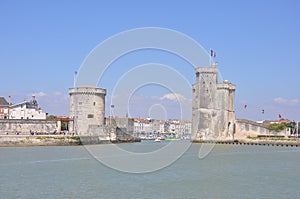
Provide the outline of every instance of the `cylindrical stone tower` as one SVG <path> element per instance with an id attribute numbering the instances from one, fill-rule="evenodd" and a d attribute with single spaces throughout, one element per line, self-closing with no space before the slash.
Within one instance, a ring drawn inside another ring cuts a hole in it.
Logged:
<path id="1" fill-rule="evenodd" d="M 93 87 L 78 87 L 69 89 L 70 101 L 70 117 L 73 118 L 73 131 L 79 135 L 88 135 L 89 125 L 105 125 L 105 100 L 106 90 L 101 88 Z"/>

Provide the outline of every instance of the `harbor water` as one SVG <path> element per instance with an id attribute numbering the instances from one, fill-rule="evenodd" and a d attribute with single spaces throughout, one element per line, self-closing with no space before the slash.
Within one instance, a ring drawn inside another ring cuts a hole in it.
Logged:
<path id="1" fill-rule="evenodd" d="M 101 163 L 83 146 L 19 147 L 0 147 L 0 198 L 104 198 L 231 198 L 300 198 L 300 147 L 229 145 L 215 145 L 208 155 L 202 158 L 198 157 L 201 144 L 192 144 L 186 152 L 174 163 L 159 170 L 147 173 L 134 174 L 115 170 Z M 118 144 L 123 149 L 138 152 L 150 152 L 168 144 L 169 140 L 158 143 L 151 141 L 136 143 Z M 96 145 L 95 147 L 106 147 L 109 145 Z"/>

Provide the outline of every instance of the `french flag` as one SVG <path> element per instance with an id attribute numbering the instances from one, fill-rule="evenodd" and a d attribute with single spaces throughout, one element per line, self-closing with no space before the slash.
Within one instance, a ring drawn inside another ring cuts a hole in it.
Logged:
<path id="1" fill-rule="evenodd" d="M 211 51 L 211 57 L 215 57 L 214 58 L 216 57 L 216 52 L 212 50 Z"/>

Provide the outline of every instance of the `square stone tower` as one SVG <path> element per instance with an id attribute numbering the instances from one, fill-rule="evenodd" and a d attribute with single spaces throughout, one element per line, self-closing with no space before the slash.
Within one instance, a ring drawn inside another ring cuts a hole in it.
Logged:
<path id="1" fill-rule="evenodd" d="M 202 67 L 196 69 L 196 82 L 193 86 L 193 94 L 192 117 L 192 141 L 224 140 L 228 140 L 233 139 L 234 129 L 235 116 L 234 107 L 234 96 L 236 88 L 235 86 L 226 80 L 222 83 L 218 83 L 218 71 L 217 64 L 213 63 L 210 67 Z"/>

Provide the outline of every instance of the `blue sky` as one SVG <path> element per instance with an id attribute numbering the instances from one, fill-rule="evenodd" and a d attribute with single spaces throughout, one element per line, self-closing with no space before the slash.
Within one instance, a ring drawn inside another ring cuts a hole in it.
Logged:
<path id="1" fill-rule="evenodd" d="M 246 118 L 254 120 L 269 119 L 277 119 L 280 113 L 285 119 L 300 120 L 299 65 L 297 58 L 300 51 L 300 3 L 296 0 L 277 0 L 249 1 L 245 0 L 209 1 L 68 1 L 28 1 L 0 0 L 0 36 L 1 96 L 12 96 L 12 102 L 17 103 L 35 93 L 43 109 L 50 114 L 61 115 L 68 115 L 69 104 L 68 97 L 68 88 L 73 86 L 74 71 L 78 71 L 81 64 L 92 49 L 107 38 L 120 32 L 135 28 L 150 27 L 159 27 L 172 29 L 183 33 L 191 37 L 204 47 L 208 52 L 211 47 L 217 54 L 216 60 L 223 79 L 227 79 L 237 85 L 236 98 L 236 114 L 238 118 Z M 155 51 L 147 51 L 122 59 L 116 66 L 111 68 L 111 74 L 124 73 L 137 64 L 152 62 L 162 62 L 174 67 L 177 71 L 185 76 L 192 85 L 195 79 L 193 68 L 188 66 L 181 60 L 167 53 Z M 136 108 L 131 108 L 130 115 L 134 117 L 145 117 L 149 115 L 149 107 L 159 107 L 154 104 L 168 104 L 165 108 L 168 113 L 168 118 L 178 117 L 178 105 L 169 94 L 167 89 L 159 89 L 149 86 L 138 90 L 132 99 L 137 99 L 134 103 Z M 113 77 L 108 72 L 108 78 L 102 80 L 99 86 L 108 89 L 107 101 L 111 99 L 111 89 L 119 76 Z M 182 94 L 185 109 L 188 109 L 191 97 L 191 91 Z M 190 119 L 191 115 L 187 113 L 182 119 Z M 265 109 L 265 114 L 261 114 L 261 109 Z M 247 109 L 243 108 L 244 104 L 248 105 Z"/>

